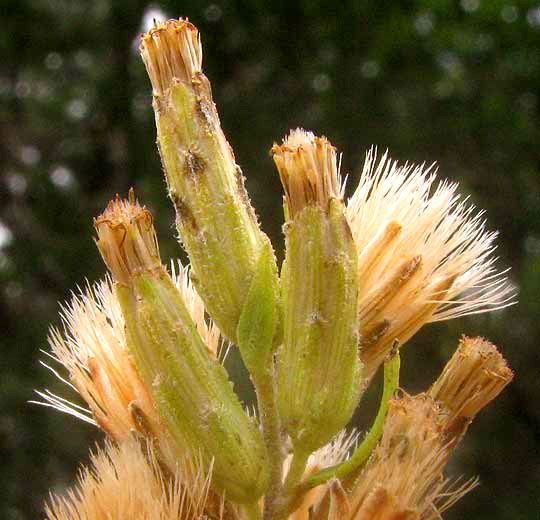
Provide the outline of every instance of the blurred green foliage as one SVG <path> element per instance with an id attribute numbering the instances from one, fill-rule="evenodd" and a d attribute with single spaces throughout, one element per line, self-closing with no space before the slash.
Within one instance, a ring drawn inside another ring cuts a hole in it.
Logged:
<path id="1" fill-rule="evenodd" d="M 49 324 L 60 325 L 57 301 L 66 301 L 72 289 L 103 276 L 104 269 L 92 240 L 92 220 L 116 192 L 125 194 L 130 185 L 154 213 L 165 259 L 181 254 L 172 229 L 173 213 L 166 199 L 155 139 L 150 86 L 137 51 L 139 33 L 149 28 L 152 18 L 188 16 L 201 30 L 205 55 L 204 68 L 211 81 L 224 128 L 247 178 L 247 186 L 265 229 L 282 254 L 281 188 L 267 151 L 290 127 L 302 126 L 327 136 L 343 153 L 342 171 L 349 174 L 349 193 L 354 187 L 366 149 L 373 144 L 402 160 L 440 164 L 440 176 L 461 182 L 462 191 L 478 206 L 485 209 L 489 227 L 499 229 L 500 268 L 511 267 L 510 278 L 520 291 L 519 305 L 500 312 L 428 326 L 407 346 L 402 360 L 404 389 L 413 392 L 425 389 L 452 352 L 461 333 L 484 335 L 499 345 L 516 373 L 516 381 L 477 419 L 450 469 L 454 474 L 479 475 L 482 485 L 453 509 L 445 518 L 505 519 L 536 518 L 540 509 L 540 388 L 539 382 L 540 294 L 540 3 L 522 0 L 296 1 L 165 1 L 154 3 L 120 0 L 4 0 L 0 9 L 2 64 L 0 70 L 0 303 L 1 343 L 0 406 L 0 518 L 39 519 L 48 489 L 60 490 L 74 479 L 77 467 L 100 434 L 93 427 L 55 412 L 28 404 L 35 388 L 48 388 L 68 398 L 71 392 L 40 364 Z M 357 415 L 360 426 L 370 423 L 370 399 Z M 237 390 L 250 392 L 244 375 L 237 381 Z"/>

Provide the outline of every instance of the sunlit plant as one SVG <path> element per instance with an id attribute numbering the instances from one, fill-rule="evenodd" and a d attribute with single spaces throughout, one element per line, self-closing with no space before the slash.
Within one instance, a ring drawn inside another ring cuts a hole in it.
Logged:
<path id="1" fill-rule="evenodd" d="M 484 339 L 464 337 L 442 373 L 429 389 L 414 397 L 399 389 L 400 349 L 425 323 L 502 308 L 514 302 L 511 288 L 494 266 L 494 233 L 486 231 L 482 215 L 458 196 L 456 184 L 437 181 L 434 169 L 398 163 L 368 151 L 359 186 L 347 202 L 336 150 L 327 139 L 297 128 L 270 150 L 284 188 L 285 260 L 279 268 L 269 239 L 262 231 L 244 186 L 244 177 L 223 134 L 209 84 L 202 70 L 202 52 L 197 28 L 183 19 L 156 24 L 141 40 L 141 53 L 152 84 L 158 144 L 179 236 L 191 265 L 163 265 L 151 214 L 130 192 L 126 200 L 116 197 L 95 220 L 96 243 L 110 274 L 63 306 L 64 330 L 50 330 L 51 355 L 66 367 L 71 382 L 87 404 L 85 408 L 49 393 L 41 393 L 46 403 L 99 426 L 109 438 L 93 456 L 91 468 L 82 470 L 77 488 L 65 497 L 52 496 L 47 506 L 48 519 L 330 519 L 383 520 L 436 518 L 473 486 L 475 479 L 456 485 L 444 475 L 444 467 L 475 415 L 511 381 L 513 374 L 493 345 Z M 222 362 L 221 346 L 236 344 L 257 393 L 257 414 L 249 414 L 235 392 Z M 379 410 L 370 430 L 364 436 L 345 430 L 374 374 L 383 367 L 384 387 Z"/>

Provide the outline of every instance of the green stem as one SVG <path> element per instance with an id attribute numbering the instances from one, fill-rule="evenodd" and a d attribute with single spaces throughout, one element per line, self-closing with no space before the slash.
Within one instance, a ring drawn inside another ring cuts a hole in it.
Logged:
<path id="1" fill-rule="evenodd" d="M 295 451 L 292 459 L 291 463 L 285 482 L 284 486 L 284 490 L 285 494 L 289 494 L 301 482 L 307 463 L 309 456 L 309 452 Z"/>
<path id="2" fill-rule="evenodd" d="M 296 491 L 302 488 L 301 482 L 307 463 L 310 453 L 306 452 L 296 451 L 293 456 L 285 482 L 282 488 L 282 495 L 276 501 L 273 512 L 273 516 L 269 516 L 267 520 L 282 520 L 288 517 L 298 507 L 302 496 Z"/>
<path id="3" fill-rule="evenodd" d="M 256 391 L 260 417 L 262 428 L 264 441 L 268 451 L 270 470 L 270 484 L 265 496 L 265 506 L 263 516 L 264 520 L 272 520 L 275 510 L 276 502 L 281 492 L 282 486 L 282 470 L 284 457 L 284 453 L 281 436 L 281 430 L 280 419 L 278 411 L 275 386 L 274 365 L 272 361 L 267 364 L 269 371 L 262 371 L 252 375 L 253 380 Z"/>
<path id="4" fill-rule="evenodd" d="M 378 413 L 372 426 L 369 432 L 360 445 L 355 450 L 350 458 L 346 461 L 337 465 L 324 469 L 309 478 L 302 487 L 306 490 L 310 489 L 324 483 L 334 477 L 342 479 L 359 470 L 367 460 L 381 437 L 385 418 L 387 413 L 389 401 L 392 396 L 399 385 L 399 380 L 400 360 L 397 341 L 393 347 L 391 357 L 384 363 L 384 389 Z"/>

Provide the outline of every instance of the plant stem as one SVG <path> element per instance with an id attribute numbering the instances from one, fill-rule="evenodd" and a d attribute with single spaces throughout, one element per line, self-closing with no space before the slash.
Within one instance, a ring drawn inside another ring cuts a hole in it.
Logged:
<path id="1" fill-rule="evenodd" d="M 295 451 L 293 456 L 289 470 L 285 481 L 284 488 L 285 493 L 288 493 L 294 489 L 300 482 L 304 473 L 309 456 L 309 452 Z"/>
<path id="2" fill-rule="evenodd" d="M 282 488 L 282 495 L 279 501 L 278 507 L 275 507 L 275 512 L 273 517 L 267 517 L 273 520 L 280 520 L 285 518 L 298 507 L 302 495 L 296 491 L 304 489 L 300 483 L 302 479 L 310 453 L 306 452 L 296 451 L 293 456 L 285 482 Z"/>
<path id="3" fill-rule="evenodd" d="M 282 490 L 282 470 L 284 457 L 284 453 L 281 436 L 281 430 L 280 419 L 277 407 L 277 403 L 275 385 L 275 371 L 272 358 L 267 365 L 268 369 L 252 375 L 253 380 L 256 391 L 260 417 L 263 432 L 263 436 L 268 452 L 270 467 L 270 484 L 265 496 L 265 504 L 263 516 L 264 520 L 272 520 L 275 510 L 276 502 L 280 495 Z"/>
<path id="4" fill-rule="evenodd" d="M 396 340 L 389 357 L 384 366 L 384 387 L 379 410 L 372 427 L 362 443 L 358 446 L 350 458 L 343 463 L 324 469 L 302 482 L 301 481 L 309 455 L 309 453 L 295 452 L 283 489 L 283 495 L 274 517 L 265 517 L 265 520 L 279 520 L 285 518 L 298 507 L 303 495 L 311 489 L 326 482 L 335 476 L 341 480 L 346 478 L 349 482 L 356 477 L 358 472 L 369 457 L 381 436 L 384 422 L 387 413 L 389 401 L 399 385 L 399 379 L 400 361 L 398 349 L 399 344 Z"/>

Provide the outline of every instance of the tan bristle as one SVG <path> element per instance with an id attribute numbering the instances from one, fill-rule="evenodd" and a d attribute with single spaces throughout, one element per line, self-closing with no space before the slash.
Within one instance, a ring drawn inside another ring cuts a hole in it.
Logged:
<path id="1" fill-rule="evenodd" d="M 204 474 L 195 461 L 180 461 L 177 470 L 172 474 L 172 478 L 164 475 L 151 451 L 145 453 L 135 442 L 128 442 L 118 445 L 108 444 L 91 457 L 92 468 L 83 468 L 80 474 L 77 488 L 69 491 L 65 497 L 52 495 L 46 507 L 46 515 L 49 520 L 102 520 L 106 518 L 125 519 L 170 520 L 191 520 L 195 518 L 202 518 L 209 509 L 215 514 L 215 508 L 208 502 L 209 494 L 210 476 Z M 214 518 L 222 518 L 219 514 Z"/>
<path id="2" fill-rule="evenodd" d="M 388 520 L 397 518 L 412 519 L 438 518 L 438 514 L 474 486 L 474 481 L 470 481 L 467 486 L 452 490 L 443 474 L 450 450 L 445 433 L 445 412 L 428 396 L 423 394 L 415 397 L 405 395 L 391 401 L 381 440 L 352 490 L 350 500 L 351 512 L 350 519 Z"/>
<path id="3" fill-rule="evenodd" d="M 372 374 L 383 360 L 394 339 L 405 342 L 426 323 L 503 308 L 515 302 L 513 287 L 506 281 L 504 274 L 496 271 L 493 256 L 495 233 L 486 230 L 482 212 L 478 212 L 456 193 L 457 185 L 442 181 L 434 188 L 436 178 L 434 167 L 400 165 L 385 154 L 378 160 L 373 148 L 367 155 L 359 186 L 347 205 L 347 216 L 358 252 L 359 298 L 359 312 L 362 334 L 384 319 L 391 324 L 385 334 L 361 356 Z M 414 261 L 414 268 L 406 269 Z"/>

